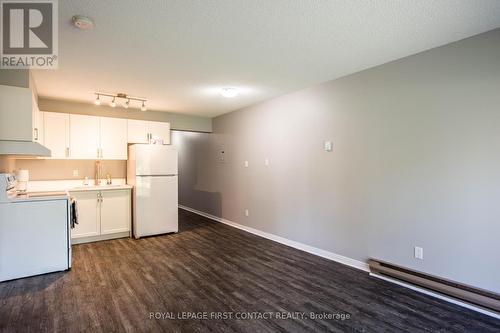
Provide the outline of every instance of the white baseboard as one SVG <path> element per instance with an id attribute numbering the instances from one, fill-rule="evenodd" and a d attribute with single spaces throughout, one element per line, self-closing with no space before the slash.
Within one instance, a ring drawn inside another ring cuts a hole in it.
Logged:
<path id="1" fill-rule="evenodd" d="M 423 288 L 395 279 L 381 275 L 380 274 L 370 273 L 370 276 L 396 284 L 413 290 L 451 303 L 467 308 L 472 310 L 492 317 L 500 320 L 500 314 L 481 307 L 479 307 L 463 301 Z"/>
<path id="2" fill-rule="evenodd" d="M 294 241 L 269 233 L 233 222 L 183 205 L 179 205 L 179 208 L 208 218 L 262 237 L 324 258 L 338 262 L 363 271 L 370 272 L 369 265 L 366 263 L 350 258 L 331 252 L 317 248 L 298 242 Z M 420 287 L 387 277 L 378 274 L 370 273 L 371 276 L 420 292 L 449 302 L 495 318 L 500 319 L 500 315 L 496 313 L 480 307 L 475 306 L 457 299 L 446 296 Z"/>
<path id="3" fill-rule="evenodd" d="M 311 246 L 298 242 L 289 239 L 256 229 L 231 221 L 185 206 L 179 204 L 179 208 L 205 217 L 239 229 L 259 236 L 309 253 L 331 260 L 347 265 L 354 268 L 369 272 L 369 268 L 368 264 L 357 260 Z"/>

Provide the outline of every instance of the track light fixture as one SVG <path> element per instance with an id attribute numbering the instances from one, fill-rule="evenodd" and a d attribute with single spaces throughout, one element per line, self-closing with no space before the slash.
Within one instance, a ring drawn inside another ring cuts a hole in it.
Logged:
<path id="1" fill-rule="evenodd" d="M 143 111 L 147 111 L 146 104 L 147 99 L 139 97 L 130 96 L 126 94 L 122 93 L 115 93 L 117 94 L 110 93 L 96 92 L 95 95 L 96 95 L 96 99 L 94 100 L 94 104 L 97 105 L 101 105 L 101 97 L 105 96 L 106 97 L 110 97 L 111 99 L 110 103 L 109 104 L 110 107 L 116 107 L 117 105 L 117 100 L 115 99 L 122 99 L 126 100 L 123 106 L 127 110 L 130 106 L 130 102 L 133 101 L 137 101 L 141 102 L 140 110 Z"/>

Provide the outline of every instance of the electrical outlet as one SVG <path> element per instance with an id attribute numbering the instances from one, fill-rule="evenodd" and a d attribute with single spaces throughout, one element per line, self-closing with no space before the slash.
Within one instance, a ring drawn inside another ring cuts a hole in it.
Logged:
<path id="1" fill-rule="evenodd" d="M 245 209 L 245 216 L 248 217 L 249 215 L 249 210 L 247 209 Z"/>
<path id="2" fill-rule="evenodd" d="M 417 259 L 423 260 L 423 249 L 424 248 L 415 246 L 414 249 L 414 257 Z"/>
<path id="3" fill-rule="evenodd" d="M 73 172 L 73 177 L 78 177 L 79 175 L 79 170 L 78 169 L 74 169 Z"/>
<path id="4" fill-rule="evenodd" d="M 265 158 L 264 163 L 265 166 L 269 166 L 269 159 L 267 158 Z"/>
<path id="5" fill-rule="evenodd" d="M 247 169 L 249 167 L 249 163 L 248 160 L 246 160 L 244 161 L 244 165 Z"/>

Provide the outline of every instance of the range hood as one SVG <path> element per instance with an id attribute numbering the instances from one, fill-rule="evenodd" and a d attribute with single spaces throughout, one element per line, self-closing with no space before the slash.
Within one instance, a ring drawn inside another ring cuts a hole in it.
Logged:
<path id="1" fill-rule="evenodd" d="M 12 155 L 26 157 L 51 157 L 51 151 L 47 148 L 37 142 L 19 141 L 0 140 L 0 155 Z"/>

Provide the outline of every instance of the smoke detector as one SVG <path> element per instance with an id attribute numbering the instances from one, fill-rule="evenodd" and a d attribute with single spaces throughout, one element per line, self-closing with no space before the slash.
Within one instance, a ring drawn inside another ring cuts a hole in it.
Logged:
<path id="1" fill-rule="evenodd" d="M 93 28 L 94 24 L 92 20 L 88 17 L 80 15 L 76 15 L 72 17 L 72 19 L 73 25 L 77 28 L 84 30 L 90 30 Z"/>

